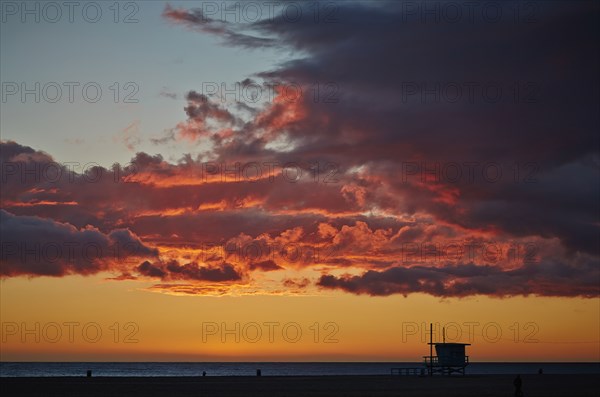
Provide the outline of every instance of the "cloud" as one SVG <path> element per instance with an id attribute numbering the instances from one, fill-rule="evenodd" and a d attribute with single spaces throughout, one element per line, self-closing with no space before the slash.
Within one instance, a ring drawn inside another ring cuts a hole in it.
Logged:
<path id="1" fill-rule="evenodd" d="M 62 276 L 72 274 L 88 275 L 108 270 L 118 269 L 125 263 L 133 258 L 154 257 L 158 256 L 158 251 L 146 245 L 135 235 L 126 229 L 116 229 L 106 234 L 91 226 L 79 230 L 72 225 L 32 216 L 17 216 L 4 210 L 0 210 L 0 231 L 2 248 L 0 274 L 4 277 L 24 275 L 37 276 Z"/>
<path id="2" fill-rule="evenodd" d="M 383 294 L 421 292 L 444 296 L 523 294 L 590 295 L 594 291 L 588 283 L 598 278 L 590 264 L 599 263 L 596 255 L 566 250 L 552 234 L 538 236 L 534 230 L 502 235 L 459 222 L 439 223 L 429 214 L 411 215 L 404 220 L 390 214 L 366 215 L 354 199 L 348 200 L 348 183 L 315 185 L 309 180 L 306 184 L 270 183 L 261 184 L 197 178 L 202 165 L 189 157 L 176 164 L 168 163 L 159 155 L 137 154 L 127 167 L 118 167 L 117 183 L 111 170 L 100 168 L 83 173 L 71 172 L 47 154 L 13 143 L 4 144 L 10 160 L 18 159 L 23 167 L 58 165 L 65 173 L 54 182 L 29 176 L 24 182 L 9 166 L 5 182 L 14 186 L 9 195 L 2 195 L 2 204 L 12 212 L 2 212 L 3 242 L 2 272 L 3 276 L 90 274 L 105 271 L 116 273 L 114 281 L 155 278 L 168 282 L 179 280 L 195 283 L 187 293 L 213 294 L 234 282 L 246 282 L 246 293 L 260 286 L 260 280 L 250 275 L 281 269 L 321 269 L 323 275 L 318 284 L 325 288 L 338 288 L 355 293 Z M 77 243 L 77 247 L 97 243 L 105 256 L 89 260 L 81 252 L 68 260 L 37 260 L 31 257 L 23 259 L 15 250 L 22 242 L 65 245 L 64 241 Z M 281 285 L 289 292 L 306 291 L 312 284 L 307 276 L 296 279 L 285 278 Z M 474 260 L 480 273 L 464 278 L 469 267 L 457 268 L 464 259 Z M 378 201 L 378 188 L 363 190 L 365 206 Z M 114 261 L 115 247 L 129 247 L 138 249 L 118 252 L 128 260 Z M 251 195 L 260 205 L 242 206 L 234 203 Z M 332 276 L 340 270 L 366 273 L 362 276 Z M 531 258 L 522 250 L 530 243 L 536 250 Z M 108 175 L 91 184 L 86 178 L 97 174 Z M 522 271 L 531 268 L 531 259 L 541 270 L 536 273 Z M 362 186 L 365 175 L 356 175 L 353 184 Z M 458 255 L 450 252 L 457 243 L 464 252 Z M 219 207 L 202 207 L 203 203 L 218 201 Z M 570 271 L 568 278 L 555 276 L 562 271 Z M 370 181 L 378 181 L 379 175 L 368 175 Z M 16 233 L 23 225 L 29 225 L 29 230 Z M 467 247 L 478 247 L 470 257 Z M 535 284 L 526 280 L 534 275 L 538 278 Z M 211 283 L 211 293 L 200 285 Z M 546 276 L 545 270 L 554 272 L 552 277 Z M 399 271 L 406 280 L 399 283 Z M 281 293 L 272 288 L 265 293 Z M 517 280 L 515 288 L 508 280 Z M 31 237 L 43 234 L 44 239 Z M 485 255 L 491 246 L 492 255 Z"/>
<path id="3" fill-rule="evenodd" d="M 304 278 L 296 279 L 288 278 L 283 280 L 283 285 L 288 288 L 291 289 L 303 289 L 310 285 L 310 281 L 308 278 Z"/>
<path id="4" fill-rule="evenodd" d="M 113 142 L 116 143 L 120 142 L 124 144 L 128 150 L 133 152 L 138 145 L 142 142 L 140 135 L 140 120 L 135 120 L 113 137 Z"/>
<path id="5" fill-rule="evenodd" d="M 159 96 L 171 99 L 178 99 L 177 93 L 170 91 L 167 87 L 163 87 L 159 93 Z"/>
<path id="6" fill-rule="evenodd" d="M 278 265 L 272 260 L 264 260 L 266 261 L 255 262 L 251 262 L 249 266 L 249 270 L 254 270 L 259 269 L 263 271 L 272 271 L 284 269 Z"/>
<path id="7" fill-rule="evenodd" d="M 158 253 L 135 259 L 122 269 L 100 260 L 92 264 L 41 266 L 1 262 L 6 274 L 86 274 L 110 268 L 118 275 L 162 280 L 153 290 L 189 294 L 214 294 L 295 291 L 319 288 L 373 295 L 424 293 L 442 297 L 477 295 L 598 296 L 598 266 L 600 262 L 600 141 L 597 133 L 599 104 L 598 8 L 587 3 L 541 3 L 534 21 L 513 20 L 518 2 L 501 2 L 502 20 L 491 23 L 478 7 L 470 20 L 466 9 L 460 21 L 433 21 L 399 3 L 336 2 L 335 21 L 317 23 L 309 16 L 293 23 L 281 15 L 251 23 L 222 22 L 197 9 L 165 7 L 163 14 L 168 21 L 194 31 L 189 34 L 211 34 L 231 47 L 289 52 L 287 60 L 244 77 L 240 84 L 274 88 L 274 98 L 264 103 L 226 102 L 190 86 L 181 122 L 151 141 L 160 148 L 177 140 L 192 141 L 191 152 L 169 161 L 159 153 L 136 152 L 127 166 L 70 168 L 43 152 L 14 142 L 1 142 L 2 208 L 21 221 L 35 219 L 35 229 L 89 236 L 108 246 L 127 233 Z M 268 288 L 262 273 L 282 269 L 278 287 Z M 205 246 L 249 248 L 246 255 L 226 249 L 217 252 Z M 285 179 L 286 164 L 291 165 L 299 180 Z M 255 172 L 257 164 L 263 169 L 257 178 L 246 178 L 242 170 Z M 300 88 L 302 95 L 291 99 L 286 87 Z M 56 170 L 61 176 L 53 181 L 43 170 Z M 23 172 L 35 168 L 41 179 Z M 297 271 L 301 275 L 290 279 L 287 271 Z M 276 164 L 269 173 L 263 164 Z M 461 255 L 447 253 L 458 247 Z"/>
<path id="8" fill-rule="evenodd" d="M 575 266 L 557 262 L 549 262 L 528 265 L 512 270 L 506 270 L 493 266 L 478 266 L 472 263 L 439 267 L 395 267 L 382 271 L 369 270 L 360 275 L 343 275 L 338 277 L 329 274 L 320 276 L 318 285 L 325 289 L 338 289 L 356 294 L 365 294 L 375 296 L 385 296 L 396 294 L 424 293 L 441 297 L 461 297 L 475 295 L 485 295 L 503 297 L 521 295 L 556 296 L 578 296 L 592 298 L 600 295 L 600 270 L 595 261 L 579 263 Z"/>
<path id="9" fill-rule="evenodd" d="M 184 9 L 176 9 L 166 4 L 163 14 L 164 17 L 173 22 L 183 24 L 189 28 L 198 31 L 217 35 L 223 38 L 226 45 L 241 46 L 250 48 L 264 46 L 273 46 L 276 42 L 273 38 L 259 37 L 244 34 L 236 31 L 240 27 L 232 25 L 227 22 L 211 18 L 205 15 L 201 9 L 186 10 Z"/>
<path id="10" fill-rule="evenodd" d="M 335 160 L 347 170 L 360 166 L 362 180 L 344 186 L 343 199 L 358 206 L 402 213 L 427 212 L 440 221 L 467 228 L 493 230 L 517 236 L 558 237 L 571 252 L 599 253 L 598 202 L 599 140 L 597 133 L 599 96 L 591 87 L 598 86 L 599 57 L 595 49 L 599 36 L 594 24 L 599 9 L 581 1 L 568 8 L 559 3 L 544 3 L 534 21 L 518 21 L 518 32 L 511 16 L 518 2 L 505 2 L 500 5 L 502 18 L 492 23 L 477 12 L 474 19 L 423 21 L 422 15 L 391 2 L 382 7 L 353 2 L 336 4 L 336 23 L 317 23 L 306 17 L 292 24 L 281 15 L 252 23 L 238 24 L 208 19 L 198 10 L 178 10 L 174 19 L 167 8 L 165 15 L 173 21 L 221 37 L 231 45 L 260 47 L 264 44 L 230 34 L 238 29 L 278 38 L 280 46 L 304 55 L 256 75 L 273 84 L 298 84 L 303 87 L 332 83 L 336 101 L 331 103 L 307 94 L 296 102 L 276 101 L 228 139 L 215 141 L 214 152 L 224 159 L 239 158 L 240 153 L 280 158 L 318 156 Z M 423 170 L 438 169 L 438 176 L 448 164 L 461 166 L 462 179 L 452 183 L 446 179 L 421 181 L 422 172 L 404 182 L 402 172 L 407 163 Z M 503 176 L 491 184 L 483 169 L 489 164 Z M 279 140 L 289 143 L 286 152 L 273 154 L 273 142 Z M 448 90 L 459 87 L 461 93 L 456 100 L 449 98 Z M 486 90 L 493 88 L 502 94 L 491 100 Z M 469 166 L 476 170 L 472 180 L 468 178 Z"/>
<path id="11" fill-rule="evenodd" d="M 196 263 L 191 262 L 181 265 L 176 260 L 172 260 L 165 263 L 157 262 L 153 263 L 145 261 L 139 265 L 136 269 L 141 275 L 154 278 L 159 278 L 165 280 L 192 280 L 217 282 L 234 281 L 241 280 L 242 276 L 235 268 L 234 266 L 228 263 L 224 263 L 219 266 L 200 266 Z"/>
<path id="12" fill-rule="evenodd" d="M 167 273 L 160 267 L 156 266 L 151 263 L 147 261 L 145 261 L 137 267 L 137 271 L 144 276 L 161 278 L 165 277 Z"/>

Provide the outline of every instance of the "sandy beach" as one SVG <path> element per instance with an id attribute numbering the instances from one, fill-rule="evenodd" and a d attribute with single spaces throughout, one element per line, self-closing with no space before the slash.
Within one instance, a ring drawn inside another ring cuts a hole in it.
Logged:
<path id="1" fill-rule="evenodd" d="M 515 395 L 512 383 L 514 377 L 505 375 L 468 376 L 461 377 L 373 376 L 309 376 L 285 377 L 90 377 L 0 378 L 1 391 L 3 395 L 18 396 L 76 396 L 81 397 L 94 396 L 230 396 L 285 396 L 289 397 L 300 396 L 364 396 L 435 397 L 444 396 L 467 397 L 507 397 Z M 523 375 L 523 389 L 525 397 L 597 397 L 600 392 L 600 377 L 592 375 Z"/>

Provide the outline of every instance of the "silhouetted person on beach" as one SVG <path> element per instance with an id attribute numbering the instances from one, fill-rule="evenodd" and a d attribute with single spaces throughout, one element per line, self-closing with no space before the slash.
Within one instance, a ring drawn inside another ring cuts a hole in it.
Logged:
<path id="1" fill-rule="evenodd" d="M 515 387 L 515 397 L 521 397 L 523 396 L 522 387 L 522 380 L 519 374 L 518 376 L 514 379 L 513 383 Z"/>
<path id="2" fill-rule="evenodd" d="M 202 374 L 203 377 L 206 376 L 206 371 L 203 371 Z"/>

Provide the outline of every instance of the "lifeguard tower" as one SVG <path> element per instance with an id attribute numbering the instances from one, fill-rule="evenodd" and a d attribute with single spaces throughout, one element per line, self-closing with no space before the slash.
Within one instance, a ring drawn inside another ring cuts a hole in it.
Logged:
<path id="1" fill-rule="evenodd" d="M 445 343 L 445 330 L 443 330 L 443 343 L 433 342 L 433 325 L 430 324 L 430 352 L 430 356 L 423 356 L 425 366 L 430 376 L 436 373 L 444 375 L 450 375 L 454 373 L 465 374 L 465 369 L 469 362 L 468 356 L 465 353 L 465 347 L 471 345 L 466 343 Z M 434 345 L 436 354 L 434 357 L 433 353 L 433 349 Z"/>

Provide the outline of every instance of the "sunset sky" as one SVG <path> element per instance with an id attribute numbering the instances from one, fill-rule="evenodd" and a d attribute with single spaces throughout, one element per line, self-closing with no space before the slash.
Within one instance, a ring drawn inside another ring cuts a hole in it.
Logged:
<path id="1" fill-rule="evenodd" d="M 428 323 L 434 323 L 437 341 L 444 326 L 447 340 L 469 343 L 471 361 L 600 361 L 600 123 L 598 3 L 569 1 L 480 3 L 460 2 L 250 2 L 82 2 L 74 9 L 45 7 L 43 2 L 2 2 L 0 43 L 2 93 L 1 104 L 0 288 L 1 361 L 419 361 L 427 352 Z"/>

